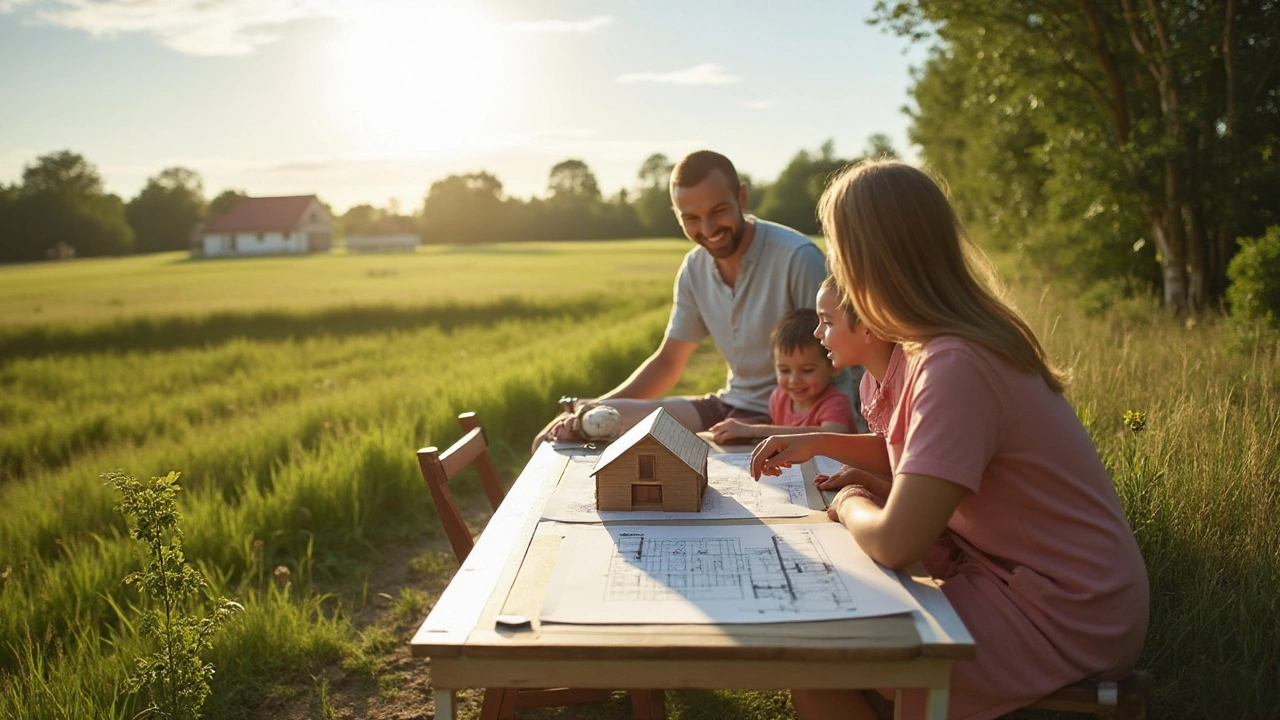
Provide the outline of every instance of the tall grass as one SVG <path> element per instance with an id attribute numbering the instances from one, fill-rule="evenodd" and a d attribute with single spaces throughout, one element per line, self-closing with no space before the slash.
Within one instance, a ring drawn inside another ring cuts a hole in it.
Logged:
<path id="1" fill-rule="evenodd" d="M 1280 476 L 1280 347 L 1258 347 L 1245 352 L 1230 349 L 1229 331 L 1211 317 L 1189 320 L 1174 317 L 1150 301 L 1132 300 L 1119 303 L 1100 315 L 1087 313 L 1052 290 L 1031 285 L 1022 289 L 1022 303 L 1048 343 L 1050 351 L 1074 372 L 1068 395 L 1093 437 L 1117 487 L 1145 558 L 1152 587 L 1151 621 L 1141 665 L 1154 672 L 1156 683 L 1153 717 L 1274 718 L 1280 710 Z M 1146 413 L 1146 428 L 1136 434 L 1123 425 L 1127 409 Z"/>
<path id="2" fill-rule="evenodd" d="M 187 555 L 204 569 L 214 592 L 238 598 L 247 609 L 228 626 L 210 658 L 218 668 L 207 717 L 240 718 L 282 680 L 307 678 L 359 648 L 349 617 L 359 603 L 359 582 L 387 544 L 439 532 L 412 451 L 422 444 L 446 445 L 461 434 L 454 417 L 462 410 L 478 410 L 508 478 L 527 460 L 527 441 L 553 410 L 559 394 L 589 394 L 615 384 L 653 349 L 666 319 L 672 273 L 687 243 L 647 242 L 444 248 L 400 258 L 308 258 L 194 263 L 161 256 L 0 270 L 0 464 L 0 718 L 129 717 L 140 707 L 117 692 L 133 658 L 145 652 L 131 620 L 137 600 L 119 581 L 136 563 L 99 473 L 119 467 L 139 476 L 182 470 Z M 1189 324 L 1138 301 L 1087 314 L 1062 291 L 1026 277 L 1015 284 L 1016 297 L 1054 356 L 1075 372 L 1069 394 L 1112 474 L 1147 561 L 1153 592 L 1151 625 L 1142 664 L 1156 676 L 1155 717 L 1273 718 L 1280 700 L 1280 576 L 1280 359 L 1276 347 L 1229 351 L 1226 331 L 1210 319 Z M 775 695 L 691 694 L 671 704 L 672 717 L 771 716 L 786 710 Z M 708 346 L 676 390 L 703 393 L 723 382 L 723 364 Z M 1135 435 L 1122 424 L 1126 409 L 1146 412 L 1146 429 Z M 481 497 L 473 481 L 462 482 L 462 499 Z M 287 585 L 272 572 L 281 565 L 290 570 Z"/>

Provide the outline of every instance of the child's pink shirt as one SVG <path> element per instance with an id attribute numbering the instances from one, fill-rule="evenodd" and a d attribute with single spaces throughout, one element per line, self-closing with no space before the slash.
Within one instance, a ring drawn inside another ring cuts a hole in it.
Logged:
<path id="1" fill-rule="evenodd" d="M 862 414 L 871 432 L 882 437 L 886 435 L 890 421 L 899 399 L 907 365 L 901 344 L 894 344 L 884 378 L 879 381 L 869 372 L 864 372 L 860 382 L 859 392 Z"/>
<path id="2" fill-rule="evenodd" d="M 1041 376 L 1020 371 L 987 349 L 954 337 L 939 337 L 909 358 L 901 399 L 891 421 L 887 438 L 893 471 L 941 478 L 970 490 L 948 522 L 948 531 L 926 560 L 929 571 L 943 581 L 943 591 L 975 638 L 977 649 L 975 661 L 957 663 L 953 671 L 949 717 L 987 718 L 1000 716 L 1062 686 L 1091 676 L 1114 677 L 1134 666 L 1141 651 L 1148 621 L 1149 591 L 1145 565 L 1114 488 L 1092 442 L 1066 398 L 1052 391 Z M 914 702 L 906 702 L 907 716 L 915 716 Z"/>
<path id="3" fill-rule="evenodd" d="M 792 403 L 790 397 L 782 387 L 775 388 L 770 397 L 769 409 L 772 425 L 788 427 L 819 427 L 824 423 L 837 423 L 852 431 L 856 427 L 849 398 L 834 385 L 829 385 L 809 409 L 798 413 L 792 411 Z"/>

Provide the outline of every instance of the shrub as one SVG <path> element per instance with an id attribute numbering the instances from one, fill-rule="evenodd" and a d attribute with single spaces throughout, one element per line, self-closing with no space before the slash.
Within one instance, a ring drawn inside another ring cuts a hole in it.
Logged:
<path id="1" fill-rule="evenodd" d="M 1274 329 L 1280 326 L 1280 225 L 1270 227 L 1261 238 L 1240 238 L 1240 250 L 1228 265 L 1228 276 L 1230 283 L 1227 293 L 1231 316 L 1239 321 L 1259 321 Z"/>

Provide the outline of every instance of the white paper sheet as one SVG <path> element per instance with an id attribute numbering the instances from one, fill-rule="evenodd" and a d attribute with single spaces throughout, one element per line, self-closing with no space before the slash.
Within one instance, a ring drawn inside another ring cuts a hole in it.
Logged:
<path id="1" fill-rule="evenodd" d="M 557 533 L 564 537 L 541 614 L 541 621 L 578 624 L 707 624 L 806 621 L 867 617 L 907 612 L 920 607 L 893 573 L 874 563 L 855 543 L 845 528 L 837 524 L 653 526 L 591 526 L 542 523 L 538 533 Z"/>
<path id="2" fill-rule="evenodd" d="M 570 455 L 564 472 L 543 511 L 543 519 L 567 522 L 585 522 L 687 519 L 749 519 L 755 517 L 802 517 L 814 511 L 808 506 L 805 483 L 799 465 L 784 469 L 780 476 L 762 476 L 759 482 L 752 480 L 749 471 L 750 453 L 713 453 L 708 458 L 708 486 L 703 496 L 702 512 L 625 511 L 598 511 L 595 506 L 595 479 L 590 474 L 597 458 L 593 455 Z"/>

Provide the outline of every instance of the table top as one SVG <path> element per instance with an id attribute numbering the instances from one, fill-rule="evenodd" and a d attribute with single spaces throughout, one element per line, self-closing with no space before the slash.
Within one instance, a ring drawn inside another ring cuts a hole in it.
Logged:
<path id="1" fill-rule="evenodd" d="M 452 659 L 571 660 L 712 660 L 840 662 L 907 660 L 915 658 L 972 659 L 974 642 L 934 582 L 921 567 L 897 575 L 923 609 L 891 616 L 829 621 L 718 625 L 594 625 L 542 624 L 538 620 L 546 588 L 559 551 L 559 536 L 535 533 L 544 506 L 567 459 L 567 452 L 542 444 L 487 525 L 470 554 L 411 641 L 411 654 L 438 662 Z M 514 630 L 495 624 L 501 613 L 529 617 L 532 624 Z M 821 509 L 807 517 L 756 520 L 764 523 L 829 522 Z M 801 469 L 810 480 L 816 469 L 808 462 Z M 822 507 L 816 492 L 811 495 L 810 507 Z"/>

